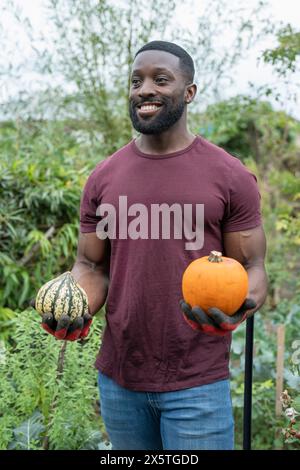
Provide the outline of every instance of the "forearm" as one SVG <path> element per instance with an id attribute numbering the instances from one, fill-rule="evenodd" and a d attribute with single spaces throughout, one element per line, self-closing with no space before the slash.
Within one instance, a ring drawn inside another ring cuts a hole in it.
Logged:
<path id="1" fill-rule="evenodd" d="M 263 305 L 265 301 L 267 296 L 268 282 L 266 271 L 264 265 L 255 265 L 253 266 L 245 267 L 248 274 L 249 284 L 247 298 L 250 298 L 254 300 L 256 304 L 256 308 L 249 311 L 250 316 L 257 311 Z"/>
<path id="2" fill-rule="evenodd" d="M 107 296 L 109 280 L 107 273 L 103 267 L 95 264 L 82 261 L 76 261 L 71 272 L 75 279 L 78 283 L 85 291 L 87 295 L 89 304 L 89 308 L 91 315 L 94 315 L 104 304 Z"/>

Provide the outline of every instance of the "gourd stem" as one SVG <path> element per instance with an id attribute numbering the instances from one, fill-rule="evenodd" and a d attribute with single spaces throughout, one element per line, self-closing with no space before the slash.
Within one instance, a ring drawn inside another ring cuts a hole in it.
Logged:
<path id="1" fill-rule="evenodd" d="M 223 261 L 222 257 L 222 253 L 217 251 L 211 251 L 209 257 L 208 256 L 208 261 L 212 262 L 219 263 Z"/>

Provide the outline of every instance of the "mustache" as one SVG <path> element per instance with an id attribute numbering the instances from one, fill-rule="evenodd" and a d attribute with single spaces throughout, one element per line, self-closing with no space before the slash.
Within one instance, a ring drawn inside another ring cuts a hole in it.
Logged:
<path id="1" fill-rule="evenodd" d="M 161 105 L 166 104 L 166 101 L 151 99 L 153 100 L 146 99 L 145 100 L 137 102 L 133 100 L 130 100 L 130 102 L 131 106 L 135 107 L 143 105 L 145 103 L 151 104 L 152 103 L 160 103 Z"/>

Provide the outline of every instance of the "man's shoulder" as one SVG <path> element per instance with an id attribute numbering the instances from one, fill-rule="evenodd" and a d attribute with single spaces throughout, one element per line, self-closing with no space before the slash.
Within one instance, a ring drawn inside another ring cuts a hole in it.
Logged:
<path id="1" fill-rule="evenodd" d="M 208 140 L 201 136 L 200 139 L 202 150 L 206 152 L 211 158 L 214 158 L 220 162 L 231 167 L 233 167 L 237 165 L 243 165 L 239 157 L 240 156 L 235 155 L 231 152 L 229 152 L 220 146 Z"/>
<path id="2" fill-rule="evenodd" d="M 205 161 L 210 167 L 217 177 L 218 176 L 225 179 L 229 182 L 236 179 L 240 177 L 246 177 L 252 172 L 247 168 L 238 155 L 236 155 L 213 143 L 201 137 L 201 153 L 206 155 Z"/>
<path id="3" fill-rule="evenodd" d="M 97 177 L 105 173 L 115 167 L 115 165 L 119 165 L 120 161 L 121 158 L 127 155 L 130 151 L 131 142 L 129 142 L 122 147 L 117 150 L 103 159 L 103 160 L 99 161 L 91 173 L 90 176 Z"/>

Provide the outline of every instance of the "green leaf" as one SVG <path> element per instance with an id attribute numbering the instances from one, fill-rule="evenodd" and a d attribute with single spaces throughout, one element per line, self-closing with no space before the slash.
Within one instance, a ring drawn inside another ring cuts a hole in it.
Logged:
<path id="1" fill-rule="evenodd" d="M 39 411 L 35 411 L 32 416 L 15 429 L 13 431 L 13 441 L 9 444 L 8 449 L 11 450 L 17 449 L 22 450 L 30 450 L 32 443 L 36 444 L 38 442 L 42 440 L 42 434 L 45 429 L 43 422 L 43 416 Z"/>

